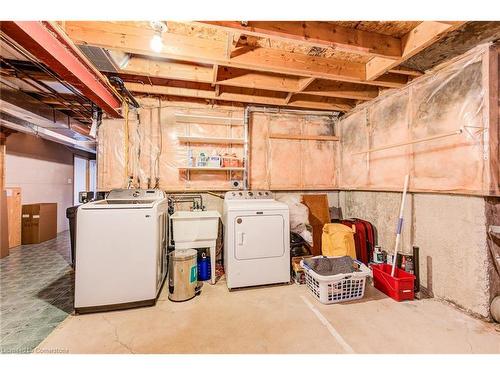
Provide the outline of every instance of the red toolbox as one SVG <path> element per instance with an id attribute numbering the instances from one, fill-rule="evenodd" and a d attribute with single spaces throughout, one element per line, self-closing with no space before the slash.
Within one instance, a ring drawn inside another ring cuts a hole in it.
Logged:
<path id="1" fill-rule="evenodd" d="M 403 269 L 395 268 L 395 277 L 391 277 L 392 265 L 388 264 L 372 264 L 374 287 L 383 292 L 390 297 L 397 301 L 412 300 L 414 299 L 414 288 L 415 276 L 402 270 Z"/>

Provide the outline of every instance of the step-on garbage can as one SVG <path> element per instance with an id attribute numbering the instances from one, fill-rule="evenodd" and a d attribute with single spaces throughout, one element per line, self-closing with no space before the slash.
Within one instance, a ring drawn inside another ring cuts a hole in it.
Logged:
<path id="1" fill-rule="evenodd" d="M 175 250 L 169 253 L 169 299 L 172 301 L 179 302 L 189 300 L 199 293 L 201 288 L 202 283 L 198 283 L 197 272 L 197 251 L 194 249 L 184 249 L 180 250 Z"/>

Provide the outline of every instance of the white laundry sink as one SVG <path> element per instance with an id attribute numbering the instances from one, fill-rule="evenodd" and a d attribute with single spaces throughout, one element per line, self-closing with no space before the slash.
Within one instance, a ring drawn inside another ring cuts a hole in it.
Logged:
<path id="1" fill-rule="evenodd" d="M 221 216 L 218 211 L 212 210 L 210 211 L 177 211 L 170 217 L 173 223 L 173 239 L 176 243 L 183 242 L 205 241 L 210 240 L 216 240 L 218 236 L 218 227 L 219 219 Z"/>

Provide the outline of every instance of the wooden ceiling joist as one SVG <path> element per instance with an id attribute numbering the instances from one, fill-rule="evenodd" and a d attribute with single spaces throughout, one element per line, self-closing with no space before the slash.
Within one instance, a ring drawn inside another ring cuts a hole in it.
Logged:
<path id="1" fill-rule="evenodd" d="M 329 98 L 328 99 L 312 96 L 304 96 L 296 101 L 294 100 L 287 104 L 286 101 L 288 96 L 286 93 L 272 92 L 265 90 L 259 90 L 234 87 L 226 87 L 224 90 L 220 91 L 218 97 L 215 90 L 209 90 L 153 85 L 126 82 L 125 85 L 130 92 L 137 93 L 159 95 L 188 97 L 237 102 L 279 106 L 309 108 L 325 110 L 340 111 L 344 112 L 350 110 L 354 105 L 353 101 Z"/>
<path id="2" fill-rule="evenodd" d="M 315 95 L 362 100 L 369 100 L 375 97 L 378 92 L 378 87 L 371 85 L 354 84 L 322 80 L 317 80 L 313 77 L 302 77 L 263 72 L 257 72 L 249 70 L 227 67 L 220 67 L 215 77 L 215 64 L 213 68 L 188 63 L 153 60 L 141 57 L 132 57 L 127 65 L 121 70 L 122 74 L 168 79 L 208 83 L 215 85 L 251 88 L 295 93 L 307 90 L 309 95 Z M 314 89 L 308 90 L 309 85 L 313 85 Z M 315 80 L 322 84 L 313 84 Z M 400 79 L 401 77 L 393 76 Z"/>
<path id="3" fill-rule="evenodd" d="M 390 70 L 416 54 L 436 41 L 446 33 L 454 29 L 463 24 L 463 22 L 444 22 L 424 21 L 406 34 L 401 39 L 401 56 L 397 59 L 377 56 L 371 59 L 366 65 L 366 80 L 374 80 L 381 76 Z"/>
<path id="4" fill-rule="evenodd" d="M 242 69 L 226 67 L 222 67 L 219 72 L 217 83 L 224 85 L 240 87 L 256 88 L 287 92 L 299 90 L 301 79 L 300 77 L 275 74 L 272 73 L 258 72 Z"/>
<path id="5" fill-rule="evenodd" d="M 377 56 L 382 56 L 399 57 L 401 54 L 401 43 L 400 39 L 390 36 L 330 24 L 325 22 L 305 21 L 275 21 L 271 22 L 261 21 L 249 21 L 244 24 L 236 21 L 204 21 L 199 23 L 210 25 L 231 31 L 239 31 L 244 34 L 258 36 L 256 37 L 279 39 L 285 41 L 294 41 L 308 44 L 315 46 L 333 47 L 339 50 Z"/>
<path id="6" fill-rule="evenodd" d="M 197 22 L 168 22 L 168 30 L 162 34 L 163 48 L 158 54 L 150 49 L 149 43 L 155 32 L 147 22 L 84 22 L 68 21 L 63 25 L 67 34 L 76 44 L 105 48 L 132 54 L 128 63 L 119 72 L 133 92 L 164 95 L 308 108 L 347 111 L 358 103 L 375 98 L 385 89 L 402 87 L 423 73 L 400 67 L 400 64 L 463 23 L 461 22 L 385 22 L 381 30 L 377 22 L 365 22 L 364 27 L 339 22 L 259 21 L 238 22 L 232 21 Z M 387 27 L 399 27 L 398 32 L 386 32 Z"/>
<path id="7" fill-rule="evenodd" d="M 239 68 L 259 71 L 336 80 L 350 82 L 362 82 L 373 85 L 388 87 L 402 87 L 405 83 L 401 78 L 397 81 L 388 77 L 382 76 L 376 80 L 365 81 L 365 64 L 341 60 L 313 56 L 267 48 L 246 49 L 243 53 L 235 53 L 228 60 L 226 56 L 227 42 L 200 38 L 170 33 L 163 33 L 163 49 L 159 54 L 149 49 L 149 42 L 154 34 L 154 30 L 111 22 L 66 22 L 65 29 L 70 38 L 77 44 L 89 45 L 105 48 L 123 50 L 121 51 L 152 57 L 159 57 L 176 60 Z"/>
<path id="8" fill-rule="evenodd" d="M 131 57 L 125 67 L 119 71 L 126 74 L 148 76 L 160 78 L 173 79 L 198 82 L 204 82 L 209 83 L 213 82 L 214 72 L 214 68 L 210 66 L 176 61 L 171 61 L 153 60 L 141 57 Z"/>
<path id="9" fill-rule="evenodd" d="M 374 86 L 369 86 L 360 84 L 322 80 L 316 80 L 301 91 L 305 94 L 333 97 L 353 99 L 366 101 L 377 97 L 379 93 L 379 89 Z"/>

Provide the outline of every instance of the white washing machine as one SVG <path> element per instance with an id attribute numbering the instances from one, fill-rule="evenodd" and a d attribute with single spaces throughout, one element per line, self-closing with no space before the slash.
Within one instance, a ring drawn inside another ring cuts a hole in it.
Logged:
<path id="1" fill-rule="evenodd" d="M 289 207 L 285 204 L 274 200 L 271 191 L 230 191 L 225 194 L 223 222 L 225 226 L 224 237 L 224 264 L 227 286 L 230 290 L 234 288 L 290 282 Z"/>
<path id="2" fill-rule="evenodd" d="M 87 203 L 80 206 L 77 213 L 75 284 L 75 312 L 80 313 L 151 305 L 155 303 L 167 272 L 167 200 L 162 190 L 118 189 L 110 192 L 106 199 Z"/>

